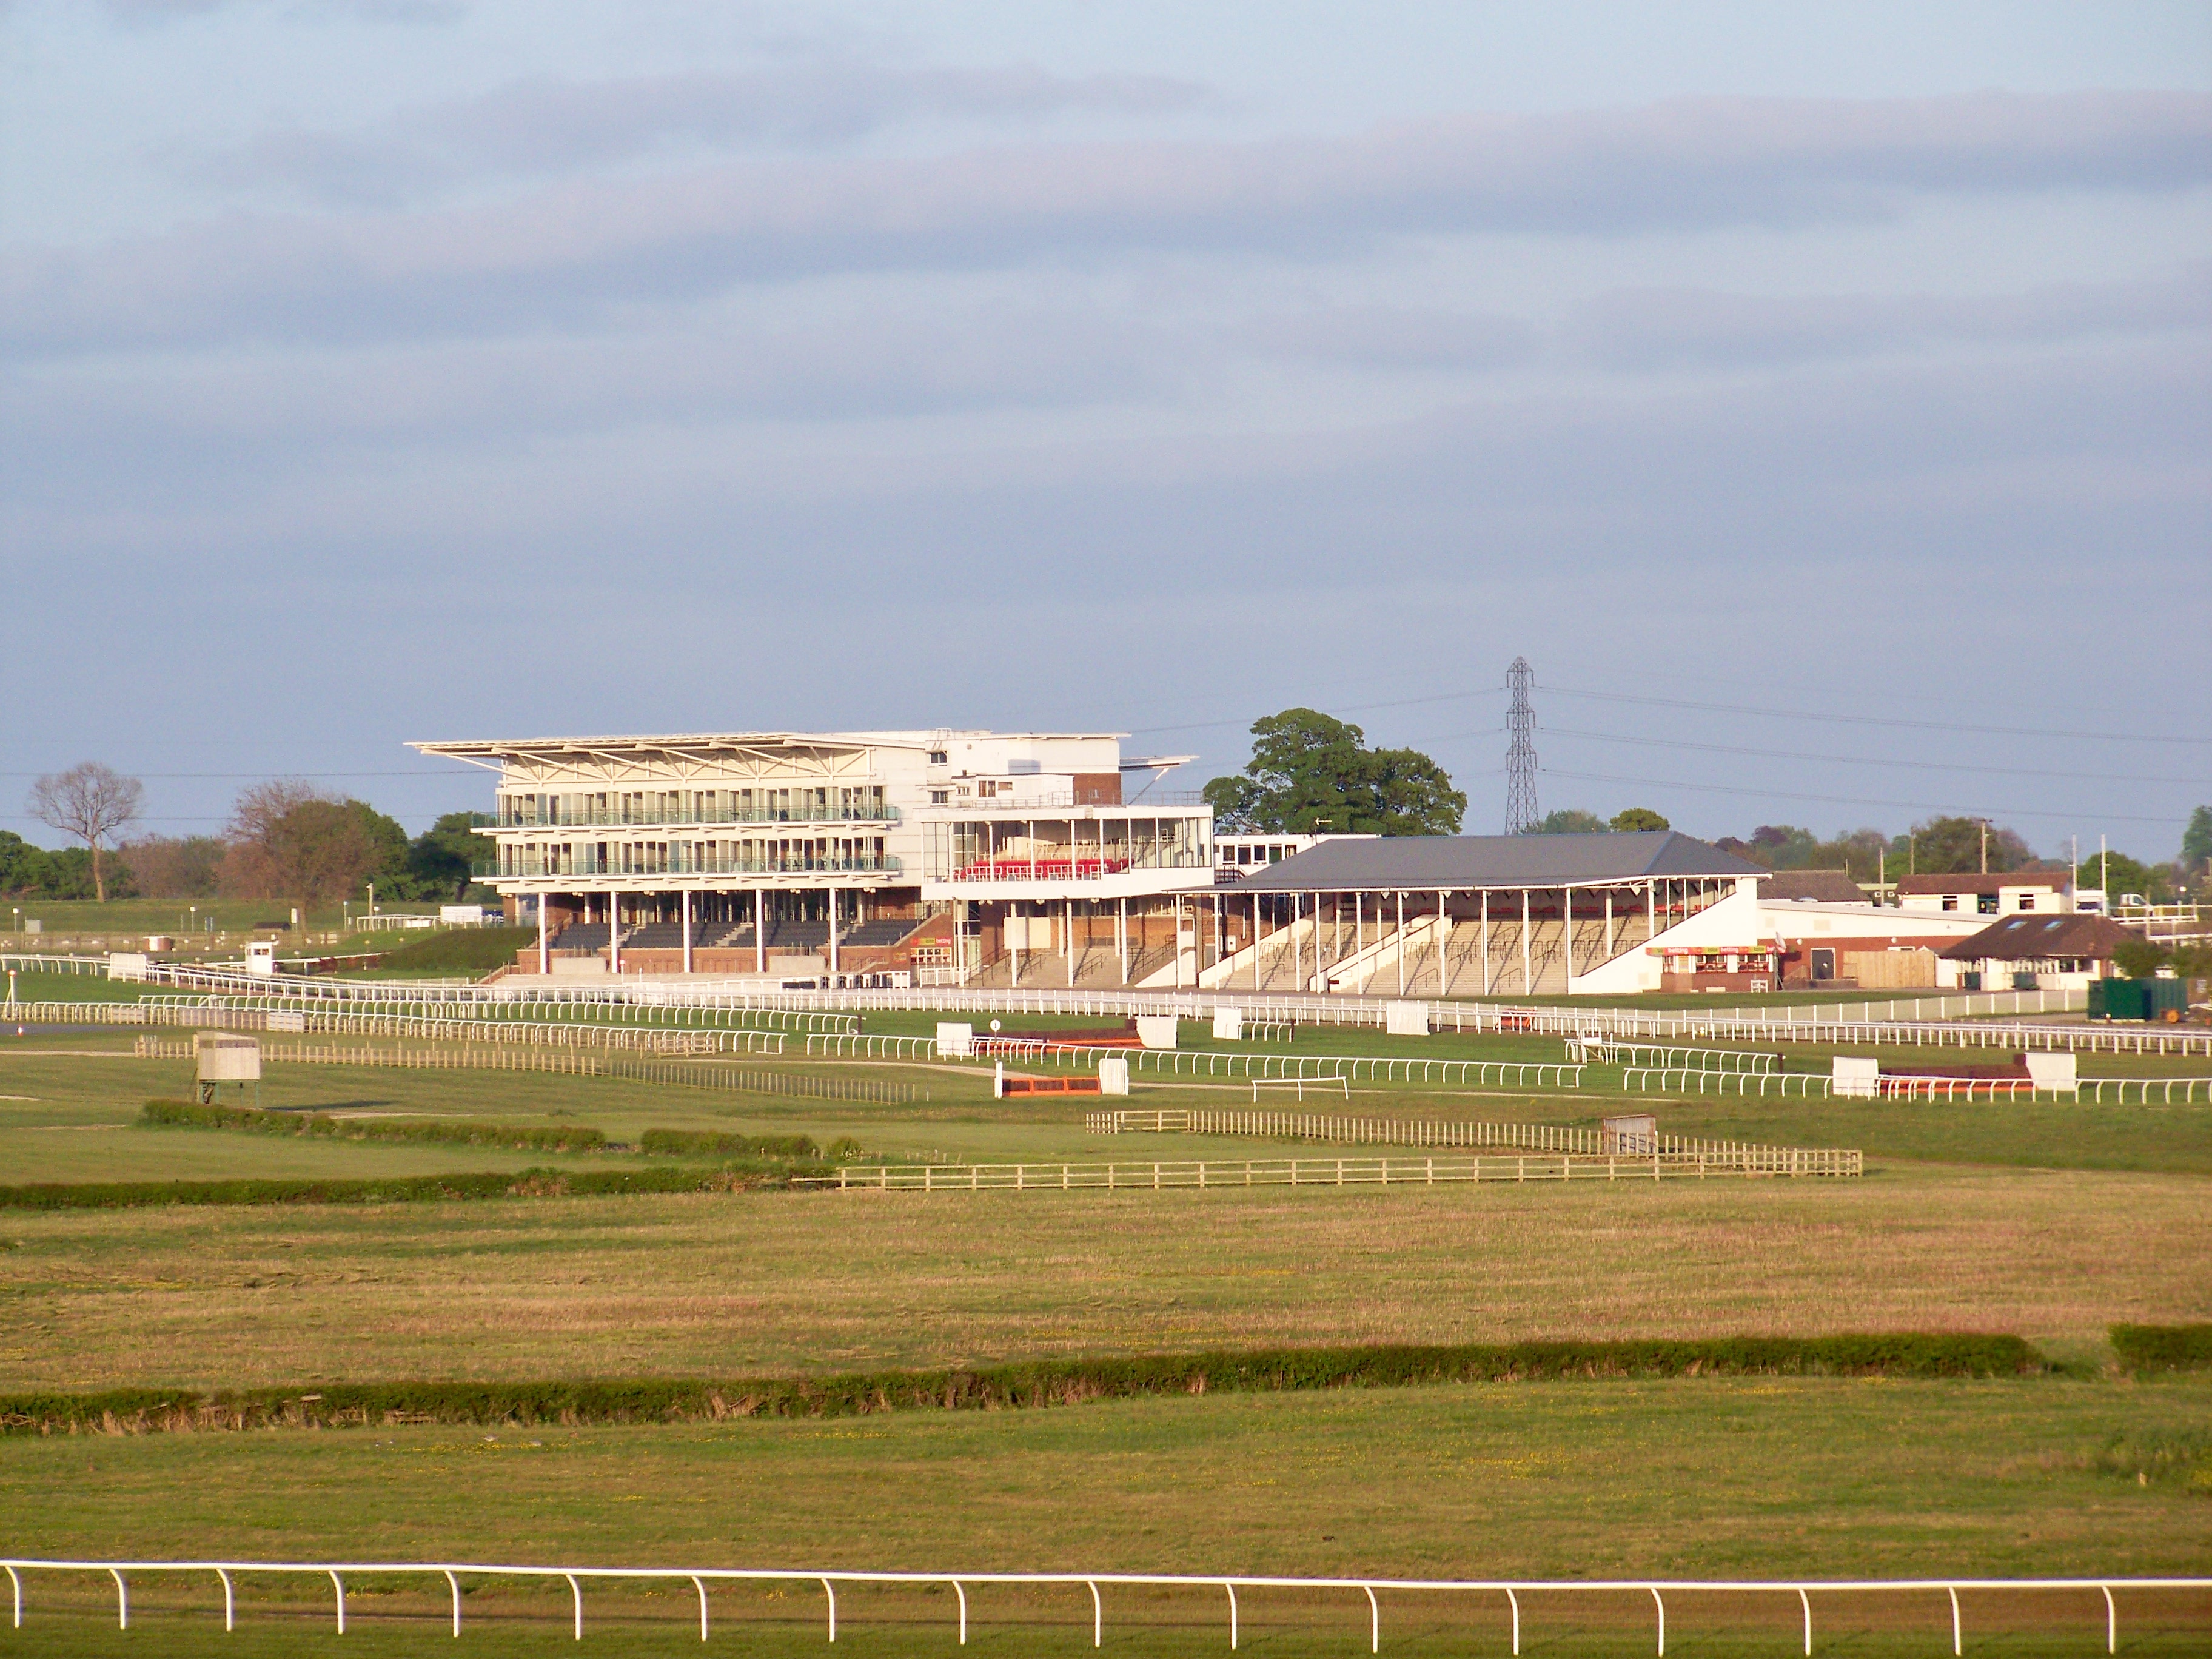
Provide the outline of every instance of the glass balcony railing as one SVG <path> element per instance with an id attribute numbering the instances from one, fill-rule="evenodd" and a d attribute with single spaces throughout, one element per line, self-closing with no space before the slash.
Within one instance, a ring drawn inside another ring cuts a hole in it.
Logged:
<path id="1" fill-rule="evenodd" d="M 722 808 L 661 808 L 641 805 L 601 809 L 564 809 L 551 814 L 535 814 L 504 807 L 496 824 L 485 828 L 526 829 L 603 828 L 786 823 L 897 823 L 902 817 L 898 808 L 885 803 L 850 804 L 808 802 L 786 807 Z"/>
<path id="2" fill-rule="evenodd" d="M 779 857 L 693 854 L 686 848 L 672 845 L 664 855 L 657 849 L 611 849 L 611 855 L 602 859 L 592 849 L 578 848 L 554 856 L 518 848 L 503 848 L 499 857 L 474 861 L 473 878 L 483 881 L 605 877 L 697 876 L 755 877 L 812 873 L 898 875 L 903 867 L 898 857 L 878 854 L 835 855 L 793 854 Z"/>
<path id="3" fill-rule="evenodd" d="M 1203 870 L 1211 867 L 1211 855 L 1201 849 L 1135 848 L 1109 845 L 1102 853 L 1097 848 L 1045 848 L 1032 854 L 1004 854 L 940 864 L 933 856 L 927 878 L 962 884 L 1063 883 L 1096 881 L 1135 871 Z"/>

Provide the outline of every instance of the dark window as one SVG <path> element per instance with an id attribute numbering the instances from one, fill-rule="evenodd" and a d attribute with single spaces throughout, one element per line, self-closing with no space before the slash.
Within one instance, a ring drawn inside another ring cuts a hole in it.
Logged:
<path id="1" fill-rule="evenodd" d="M 928 751 L 927 761 L 929 764 L 939 766 L 949 764 L 948 751 L 939 750 Z"/>
<path id="2" fill-rule="evenodd" d="M 1978 895 L 1977 913 L 1982 915 L 1996 915 L 1999 910 L 1999 896 L 1996 892 Z"/>

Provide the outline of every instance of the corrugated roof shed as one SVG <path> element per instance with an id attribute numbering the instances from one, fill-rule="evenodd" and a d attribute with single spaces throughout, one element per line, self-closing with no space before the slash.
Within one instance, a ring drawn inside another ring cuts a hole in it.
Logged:
<path id="1" fill-rule="evenodd" d="M 1660 878 L 1729 878 L 1765 874 L 1764 867 L 1678 832 L 1666 831 L 1483 836 L 1389 837 L 1326 842 L 1243 880 L 1240 891 L 1316 891 L 1510 889 L 1612 884 Z"/>
<path id="2" fill-rule="evenodd" d="M 1958 961 L 2070 959 L 2109 960 L 2115 947 L 2138 936 L 2106 918 L 2089 914 L 2048 915 L 2024 915 L 2008 917 L 1941 951 L 1942 957 Z"/>
<path id="3" fill-rule="evenodd" d="M 2072 882 L 2069 872 L 2062 870 L 2021 870 L 2002 872 L 1958 872 L 1926 876 L 1908 875 L 1896 878 L 1896 890 L 1900 895 L 1987 894 L 2009 889 L 2033 888 L 2064 890 Z"/>
<path id="4" fill-rule="evenodd" d="M 1762 899 L 1836 903 L 1870 904 L 1871 897 L 1843 871 L 1801 871 L 1775 872 L 1762 878 L 1759 890 Z"/>

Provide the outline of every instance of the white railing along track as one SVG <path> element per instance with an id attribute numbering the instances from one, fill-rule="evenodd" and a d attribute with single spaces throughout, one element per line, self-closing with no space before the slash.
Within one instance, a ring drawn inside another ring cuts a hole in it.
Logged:
<path id="1" fill-rule="evenodd" d="M 24 1572 L 105 1573 L 117 1586 L 118 1628 L 130 1628 L 129 1577 L 133 1574 L 207 1575 L 220 1580 L 224 1598 L 226 1630 L 235 1629 L 234 1579 L 241 1575 L 327 1577 L 333 1586 L 337 1632 L 346 1629 L 346 1576 L 441 1576 L 450 1590 L 453 1636 L 462 1632 L 461 1577 L 562 1579 L 571 1591 L 574 1638 L 583 1638 L 585 1581 L 690 1582 L 697 1595 L 702 1643 L 710 1636 L 708 1583 L 814 1583 L 824 1589 L 829 1642 L 836 1641 L 836 1587 L 842 1583 L 950 1587 L 957 1597 L 958 1642 L 968 1641 L 969 1585 L 1086 1587 L 1092 1601 L 1094 1647 L 1103 1645 L 1103 1587 L 1206 1589 L 1226 1594 L 1230 1648 L 1239 1646 L 1238 1589 L 1362 1592 L 1370 1611 L 1370 1652 L 1380 1652 L 1382 1592 L 1503 1595 L 1510 1607 L 1514 1654 L 1522 1652 L 1522 1597 L 1552 1592 L 1649 1595 L 1655 1605 L 1656 1654 L 1666 1652 L 1666 1595 L 1699 1594 L 1794 1595 L 1802 1610 L 1804 1653 L 1814 1651 L 1813 1598 L 1815 1595 L 1944 1594 L 1948 1597 L 1954 1656 L 1962 1653 L 1963 1620 L 1959 1592 L 2099 1592 L 2103 1598 L 2107 1654 L 2117 1652 L 2119 1590 L 2212 1591 L 2212 1577 L 2119 1577 L 1718 1580 L 1660 1579 L 1434 1579 L 1103 1572 L 936 1572 L 834 1570 L 553 1566 L 488 1563 L 82 1560 L 18 1558 L 0 1559 L 11 1583 L 14 1628 L 24 1625 Z"/>

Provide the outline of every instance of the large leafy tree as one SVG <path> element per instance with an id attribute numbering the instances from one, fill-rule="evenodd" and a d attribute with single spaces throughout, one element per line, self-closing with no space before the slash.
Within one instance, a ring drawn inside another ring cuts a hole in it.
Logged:
<path id="1" fill-rule="evenodd" d="M 2212 862 L 2212 805 L 2200 805 L 2194 810 L 2184 834 L 2181 847 L 2181 860 L 2189 874 L 2203 873 Z"/>
<path id="2" fill-rule="evenodd" d="M 1411 749 L 1368 749 L 1361 728 L 1309 708 L 1294 708 L 1261 719 L 1252 726 L 1253 754 L 1243 774 L 1214 778 L 1203 791 L 1221 828 L 1269 833 L 1374 833 L 1395 836 L 1457 834 L 1468 801 L 1430 757 Z"/>
<path id="3" fill-rule="evenodd" d="M 1922 875 L 1976 872 L 1983 869 L 1984 821 L 1966 817 L 1939 817 L 1915 825 L 1903 849 L 1892 843 L 1892 856 L 1903 850 L 1911 870 Z M 1986 868 L 1991 874 L 2033 866 L 2034 855 L 2022 837 L 2010 829 L 1987 825 Z"/>
<path id="4" fill-rule="evenodd" d="M 390 838 L 374 821 L 383 817 L 359 802 L 335 799 L 296 780 L 275 780 L 243 791 L 235 803 L 228 835 L 231 850 L 225 862 L 225 887 L 242 896 L 289 899 L 305 914 L 313 907 L 334 903 L 379 872 L 391 854 Z M 393 823 L 402 860 L 404 854 L 405 833 Z"/>
<path id="5" fill-rule="evenodd" d="M 1586 809 L 1554 809 L 1525 833 L 1548 835 L 1559 834 L 1604 833 L 1609 828 L 1606 820 Z"/>
<path id="6" fill-rule="evenodd" d="M 415 839 L 409 849 L 408 866 L 421 894 L 434 893 L 457 902 L 464 900 L 471 884 L 475 861 L 486 855 L 492 843 L 473 832 L 476 826 L 492 823 L 490 815 L 477 811 L 456 811 L 441 816 L 428 830 Z"/>

